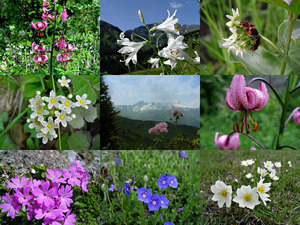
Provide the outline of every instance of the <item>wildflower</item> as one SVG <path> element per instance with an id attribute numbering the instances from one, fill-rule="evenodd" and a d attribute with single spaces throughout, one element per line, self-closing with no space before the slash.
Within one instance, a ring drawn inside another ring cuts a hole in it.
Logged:
<path id="1" fill-rule="evenodd" d="M 270 161 L 266 161 L 265 163 L 264 161 L 264 167 L 268 169 L 269 171 L 273 168 L 274 164 Z"/>
<path id="2" fill-rule="evenodd" d="M 139 17 L 144 25 L 144 22 L 145 24 L 143 15 L 140 9 L 138 12 Z"/>
<path id="3" fill-rule="evenodd" d="M 7 192 L 2 198 L 2 200 L 9 204 L 2 204 L 1 203 L 0 208 L 2 208 L 1 212 L 7 212 L 8 210 L 7 217 L 12 216 L 10 217 L 15 218 L 15 213 L 18 213 L 21 208 L 21 207 L 18 203 L 17 197 L 13 194 L 11 198 Z"/>
<path id="4" fill-rule="evenodd" d="M 168 178 L 167 184 L 168 183 L 170 187 L 177 188 L 178 186 L 178 182 L 175 176 L 174 175 L 170 175 Z"/>
<path id="5" fill-rule="evenodd" d="M 182 151 L 180 151 L 181 156 L 187 158 L 188 158 L 188 155 L 186 154 Z"/>
<path id="6" fill-rule="evenodd" d="M 280 168 L 281 166 L 281 162 L 275 162 L 275 167 Z"/>
<path id="7" fill-rule="evenodd" d="M 183 114 L 179 109 L 175 108 L 172 110 L 172 113 L 173 117 L 179 117 L 179 116 L 183 117 Z"/>
<path id="8" fill-rule="evenodd" d="M 176 59 L 179 60 L 187 60 L 188 58 L 188 54 L 182 50 L 184 50 L 185 49 L 189 47 L 184 43 L 182 42 L 184 38 L 185 37 L 181 35 L 176 38 L 176 40 L 173 36 L 169 36 L 168 41 L 168 46 L 159 51 L 158 54 L 161 57 L 167 58 L 170 60 L 165 61 L 164 64 L 172 66 L 171 67 L 171 69 L 174 69 L 176 67 L 177 63 Z"/>
<path id="9" fill-rule="evenodd" d="M 162 209 L 163 208 L 168 208 L 169 200 L 163 195 L 159 196 L 159 197 Z"/>
<path id="10" fill-rule="evenodd" d="M 155 127 L 151 128 L 148 130 L 149 134 L 155 132 L 156 135 L 158 135 L 162 132 L 166 133 L 168 132 L 167 127 L 168 126 L 167 123 L 163 122 L 156 124 Z"/>
<path id="11" fill-rule="evenodd" d="M 48 105 L 48 109 L 52 109 L 53 107 L 53 106 L 57 108 L 59 108 L 59 104 L 58 102 L 61 98 L 60 96 L 56 96 L 55 92 L 53 91 L 55 90 L 51 90 L 50 95 L 50 97 L 44 97 L 44 100 L 49 103 Z"/>
<path id="12" fill-rule="evenodd" d="M 292 1 L 293 0 L 284 0 L 289 6 L 290 4 Z"/>
<path id="13" fill-rule="evenodd" d="M 156 26 L 149 30 L 151 31 L 156 30 L 160 30 L 165 32 L 174 34 L 179 35 L 179 31 L 176 29 L 175 25 L 178 21 L 179 19 L 177 18 L 173 19 L 176 14 L 177 10 L 175 10 L 175 11 L 171 17 L 170 18 L 170 13 L 168 9 L 167 8 L 168 16 L 168 17 L 164 22 L 157 26 Z"/>
<path id="14" fill-rule="evenodd" d="M 257 149 L 253 146 L 249 149 L 251 150 L 255 150 Z"/>
<path id="15" fill-rule="evenodd" d="M 211 186 L 211 190 L 214 194 L 214 196 L 212 198 L 213 201 L 218 201 L 218 205 L 221 209 L 223 207 L 224 203 L 226 203 L 226 207 L 230 207 L 231 203 L 232 195 L 232 189 L 231 185 L 227 186 L 224 182 L 217 180 L 219 181 L 216 181 L 215 185 L 213 185 Z"/>
<path id="16" fill-rule="evenodd" d="M 67 185 L 66 186 L 62 185 L 60 189 L 58 189 L 58 196 L 57 200 L 59 203 L 59 208 L 65 209 L 69 209 L 67 208 L 71 206 L 69 205 L 74 202 L 73 201 L 71 198 L 73 195 L 73 190 L 71 190 L 71 186 Z"/>
<path id="17" fill-rule="evenodd" d="M 124 45 L 118 52 L 122 54 L 126 54 L 129 55 L 125 61 L 125 65 L 128 66 L 129 63 L 132 59 L 132 61 L 135 65 L 137 62 L 137 53 L 146 43 L 146 41 L 140 42 L 133 42 L 128 39 L 129 38 L 124 38 L 125 36 L 125 32 L 122 32 L 120 35 L 120 39 L 122 40 L 117 40 L 117 43 L 120 45 Z"/>
<path id="18" fill-rule="evenodd" d="M 42 48 L 40 45 L 36 45 L 33 41 L 32 45 L 32 49 L 37 52 L 40 52 L 44 53 L 49 51 L 49 48 L 46 52 L 46 47 L 44 43 L 42 43 Z"/>
<path id="19" fill-rule="evenodd" d="M 124 189 L 127 196 L 128 198 L 131 192 L 131 189 L 129 185 L 125 183 L 124 185 Z"/>
<path id="20" fill-rule="evenodd" d="M 114 192 L 115 185 L 113 184 L 111 184 L 110 188 L 108 190 L 112 192 Z"/>
<path id="21" fill-rule="evenodd" d="M 253 177 L 251 173 L 247 173 L 249 174 L 246 174 L 246 178 L 249 179 Z"/>
<path id="22" fill-rule="evenodd" d="M 150 201 L 150 197 L 151 199 L 152 194 L 151 190 L 145 189 L 147 188 L 141 187 L 143 188 L 139 188 L 137 194 L 138 192 L 138 200 L 143 201 L 141 202 L 149 203 Z"/>
<path id="23" fill-rule="evenodd" d="M 40 130 L 45 134 L 50 133 L 50 135 L 54 136 L 55 134 L 56 136 L 55 128 L 58 128 L 58 124 L 53 122 L 53 118 L 52 117 L 48 117 L 48 122 L 42 121 L 42 125 L 45 127 Z"/>
<path id="24" fill-rule="evenodd" d="M 43 22 L 38 22 L 34 24 L 35 23 L 31 22 L 31 25 L 33 29 L 38 30 L 42 30 L 47 28 L 47 26 L 48 26 L 46 21 L 41 21 Z"/>
<path id="25" fill-rule="evenodd" d="M 254 162 L 254 160 L 250 159 L 243 161 L 241 163 L 242 166 L 248 166 L 253 164 Z"/>
<path id="26" fill-rule="evenodd" d="M 116 157 L 115 161 L 115 165 L 118 166 L 122 166 L 122 162 L 121 159 L 120 159 Z"/>
<path id="27" fill-rule="evenodd" d="M 34 195 L 31 195 L 31 188 L 27 187 L 23 187 L 22 189 L 16 189 L 15 196 L 16 197 L 18 198 L 18 202 L 24 206 L 28 206 L 32 205 L 29 203 L 34 200 Z"/>
<path id="28" fill-rule="evenodd" d="M 56 56 L 57 61 L 61 62 L 64 66 L 66 63 L 64 63 L 68 61 L 72 58 L 71 57 L 70 53 L 66 54 L 66 53 L 61 54 L 61 53 Z"/>
<path id="29" fill-rule="evenodd" d="M 43 144 L 45 144 L 49 141 L 48 140 L 52 141 L 54 138 L 57 138 L 57 134 L 56 133 L 53 135 L 52 136 L 49 132 L 45 133 L 41 132 L 43 133 L 39 133 L 35 136 L 37 136 L 37 138 L 43 138 L 42 141 Z"/>
<path id="30" fill-rule="evenodd" d="M 38 117 L 38 121 L 41 122 L 44 120 L 44 115 L 48 115 L 49 113 L 49 111 L 45 110 L 44 110 L 42 105 L 39 105 L 39 106 L 35 108 L 33 113 L 30 116 L 31 119 L 36 119 L 34 118 Z"/>
<path id="31" fill-rule="evenodd" d="M 159 66 L 159 58 L 150 58 L 150 60 L 146 61 L 152 64 L 151 68 L 155 68 L 154 67 L 158 68 Z"/>
<path id="32" fill-rule="evenodd" d="M 147 203 L 149 210 L 150 211 L 158 211 L 158 210 L 161 205 L 159 196 L 156 194 L 155 194 L 151 196 L 150 199 L 149 203 Z"/>
<path id="33" fill-rule="evenodd" d="M 36 187 L 32 190 L 32 194 L 37 197 L 36 199 L 37 203 L 41 205 L 43 204 L 47 207 L 52 206 L 54 206 L 54 202 L 53 198 L 56 197 L 57 197 L 57 190 L 55 187 L 51 188 L 50 186 L 50 182 L 48 181 L 43 181 L 42 179 L 41 183 L 41 187 Z"/>
<path id="34" fill-rule="evenodd" d="M 74 43 L 72 44 L 65 44 L 65 48 L 62 50 L 67 51 L 73 51 L 75 48 L 75 44 Z"/>
<path id="35" fill-rule="evenodd" d="M 77 171 L 76 166 L 72 165 L 71 164 L 69 170 L 64 169 L 63 172 L 63 177 L 67 179 L 67 183 L 71 185 L 73 187 L 75 183 L 79 188 L 81 185 L 81 183 L 79 179 L 82 178 L 82 175 Z"/>
<path id="36" fill-rule="evenodd" d="M 58 44 L 59 49 L 63 49 L 65 46 L 66 45 L 64 35 L 62 35 L 61 39 L 60 37 L 59 46 Z M 57 61 L 59 61 L 58 58 Z"/>
<path id="37" fill-rule="evenodd" d="M 71 121 L 72 119 L 72 117 L 66 115 L 67 112 L 65 111 L 60 112 L 56 111 L 55 110 L 55 114 L 57 118 L 56 118 L 54 123 L 58 125 L 60 123 L 61 123 L 63 127 L 67 127 L 67 122 Z"/>
<path id="38" fill-rule="evenodd" d="M 254 89 L 246 86 L 245 79 L 243 75 L 235 75 L 232 80 L 231 85 L 226 95 L 225 103 L 228 109 L 235 111 L 241 111 L 241 115 L 239 121 L 242 121 L 242 126 L 240 131 L 238 123 L 234 123 L 233 127 L 234 131 L 243 132 L 244 126 L 248 135 L 250 133 L 249 129 L 249 125 L 247 121 L 247 116 L 249 113 L 249 119 L 254 125 L 253 131 L 256 132 L 258 124 L 252 120 L 250 116 L 249 111 L 258 111 L 262 109 L 267 103 L 269 99 L 268 91 L 264 83 L 260 83 L 259 88 L 261 90 Z"/>
<path id="39" fill-rule="evenodd" d="M 193 63 L 200 64 L 200 57 L 198 55 L 197 51 L 194 51 L 197 57 L 196 57 L 192 60 L 195 62 Z"/>
<path id="40" fill-rule="evenodd" d="M 263 183 L 264 179 L 261 179 L 257 185 L 257 192 L 262 200 L 264 204 L 265 205 L 266 205 L 266 201 L 270 201 L 270 199 L 268 199 L 269 195 L 265 193 L 267 192 L 271 189 L 270 188 L 271 183 Z"/>
<path id="41" fill-rule="evenodd" d="M 269 176 L 274 182 L 274 180 L 278 180 L 279 178 L 280 177 L 276 176 L 276 170 L 274 169 L 270 171 L 272 172 L 268 174 L 270 175 Z"/>
<path id="42" fill-rule="evenodd" d="M 66 79 L 66 77 L 64 76 L 62 76 L 62 79 L 58 79 L 59 84 L 60 82 L 61 87 L 65 87 L 64 86 L 68 88 L 69 88 L 69 83 L 72 81 L 70 79 Z"/>
<path id="43" fill-rule="evenodd" d="M 43 107 L 45 105 L 42 101 L 40 94 L 38 94 L 34 97 L 36 98 L 32 98 L 29 100 L 30 104 L 29 107 L 33 110 L 34 110 L 38 107 L 41 106 Z"/>
<path id="44" fill-rule="evenodd" d="M 62 22 L 65 22 L 67 19 L 67 11 L 65 5 L 62 13 Z"/>
<path id="45" fill-rule="evenodd" d="M 292 167 L 291 161 L 288 161 L 288 166 L 291 167 Z"/>
<path id="46" fill-rule="evenodd" d="M 294 109 L 293 118 L 296 124 L 300 124 L 300 110 L 299 112 L 300 108 L 299 106 L 298 109 L 297 107 L 295 111 Z"/>
<path id="47" fill-rule="evenodd" d="M 258 173 L 263 177 L 267 175 L 268 173 L 266 169 L 258 167 L 257 170 Z"/>
<path id="48" fill-rule="evenodd" d="M 160 176 L 157 182 L 157 183 L 159 187 L 159 189 L 163 189 L 168 187 L 169 183 L 168 182 L 168 177 L 167 175 L 164 175 Z"/>
<path id="49" fill-rule="evenodd" d="M 238 149 L 240 145 L 239 135 L 236 131 L 232 137 L 227 135 L 224 135 L 219 138 L 219 133 L 218 131 L 215 135 L 215 140 L 214 138 L 215 143 L 219 149 L 224 150 L 236 150 Z"/>
<path id="50" fill-rule="evenodd" d="M 71 210 L 68 210 L 66 215 L 65 216 L 64 221 L 63 219 L 63 224 L 66 225 L 75 225 L 76 219 L 75 220 L 76 214 L 71 214 L 70 216 Z"/>
<path id="51" fill-rule="evenodd" d="M 48 56 L 46 55 L 35 55 L 33 59 L 35 61 L 33 62 L 40 63 L 44 63 L 48 61 Z"/>
<path id="52" fill-rule="evenodd" d="M 50 168 L 52 169 L 47 169 L 46 176 L 46 178 L 50 179 L 52 182 L 53 183 L 66 183 L 66 178 L 62 177 L 62 178 L 60 177 L 64 174 L 63 173 L 60 169 L 55 170 L 57 171 L 55 172 L 54 168 Z"/>
<path id="53" fill-rule="evenodd" d="M 168 221 L 169 222 L 165 222 L 164 225 L 174 225 L 174 224 Z"/>
<path id="54" fill-rule="evenodd" d="M 242 185 L 241 188 L 237 189 L 237 195 L 234 199 L 233 197 L 233 201 L 238 203 L 240 207 L 244 208 L 246 207 L 250 209 L 254 209 L 255 206 L 259 204 L 257 189 L 256 187 L 252 189 L 250 185 L 246 186 Z"/>
<path id="55" fill-rule="evenodd" d="M 28 183 L 29 179 L 30 178 L 22 177 L 21 182 L 20 179 L 17 175 L 14 179 L 12 176 L 11 181 L 13 182 L 8 182 L 7 185 L 8 188 L 17 189 L 22 189 L 22 188 L 27 186 L 27 181 Z"/>
<path id="56" fill-rule="evenodd" d="M 78 95 L 76 95 L 76 100 L 77 100 L 76 104 L 78 107 L 81 106 L 85 108 L 88 108 L 88 106 L 86 106 L 92 102 L 90 100 L 86 100 L 87 96 L 87 94 L 83 94 L 83 96 L 81 97 Z"/>
<path id="57" fill-rule="evenodd" d="M 144 175 L 143 180 L 146 184 L 149 180 L 148 176 L 146 175 Z"/>
<path id="58" fill-rule="evenodd" d="M 181 208 L 177 209 L 178 212 L 182 212 L 184 209 L 185 208 Z"/>
<path id="59" fill-rule="evenodd" d="M 76 104 L 72 102 L 64 96 L 62 96 L 60 100 L 61 100 L 62 103 L 59 105 L 59 109 L 63 111 L 66 111 L 67 114 L 70 114 L 71 112 L 71 108 L 77 107 L 76 106 Z"/>

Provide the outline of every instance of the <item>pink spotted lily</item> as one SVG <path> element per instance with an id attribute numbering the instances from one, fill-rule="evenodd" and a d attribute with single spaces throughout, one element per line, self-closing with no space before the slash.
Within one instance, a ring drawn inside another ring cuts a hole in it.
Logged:
<path id="1" fill-rule="evenodd" d="M 237 150 L 239 147 L 240 146 L 239 133 L 235 132 L 233 136 L 223 135 L 220 138 L 219 136 L 219 132 L 217 132 L 214 139 L 216 146 L 217 144 L 218 149 L 223 150 Z"/>
<path id="2" fill-rule="evenodd" d="M 262 109 L 267 103 L 269 99 L 268 91 L 264 83 L 260 83 L 259 90 L 250 87 L 246 87 L 244 75 L 235 75 L 232 80 L 231 85 L 226 95 L 225 103 L 228 109 L 235 111 L 241 111 L 241 115 L 238 123 L 234 123 L 233 127 L 234 131 L 243 132 L 245 126 L 247 134 L 251 133 L 249 132 L 249 126 L 247 119 L 248 114 L 250 121 L 254 124 L 253 131 L 255 132 L 258 126 L 257 122 L 254 122 L 250 116 L 249 111 L 258 111 Z M 242 122 L 240 130 L 239 126 L 239 122 Z"/>
<path id="3" fill-rule="evenodd" d="M 64 49 L 62 50 L 67 51 L 71 51 L 75 49 L 75 44 L 74 43 L 72 44 L 66 44 Z"/>
<path id="4" fill-rule="evenodd" d="M 40 63 L 44 63 L 48 61 L 48 56 L 46 55 L 35 55 L 33 59 L 35 61 L 33 62 Z"/>
<path id="5" fill-rule="evenodd" d="M 48 26 L 46 21 L 41 21 L 43 22 L 38 22 L 34 24 L 35 23 L 31 22 L 31 25 L 33 29 L 38 30 L 42 30 L 47 28 Z"/>
<path id="6" fill-rule="evenodd" d="M 44 53 L 49 51 L 49 50 L 48 48 L 46 52 L 46 47 L 44 43 L 42 43 L 42 48 L 40 45 L 36 45 L 33 41 L 32 45 L 32 49 L 37 52 L 40 52 Z"/>

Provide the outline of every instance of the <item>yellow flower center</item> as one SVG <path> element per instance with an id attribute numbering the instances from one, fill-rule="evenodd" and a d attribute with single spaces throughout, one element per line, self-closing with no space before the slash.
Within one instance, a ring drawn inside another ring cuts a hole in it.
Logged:
<path id="1" fill-rule="evenodd" d="M 43 112 L 43 110 L 42 109 L 38 109 L 37 112 L 37 114 L 41 115 Z"/>
<path id="2" fill-rule="evenodd" d="M 41 104 L 41 101 L 36 101 L 36 104 L 37 106 Z"/>
<path id="3" fill-rule="evenodd" d="M 82 98 L 79 102 L 81 105 L 84 104 L 84 100 Z"/>
<path id="4" fill-rule="evenodd" d="M 65 119 L 65 115 L 63 114 L 62 113 L 59 117 L 60 120 L 64 120 Z"/>
<path id="5" fill-rule="evenodd" d="M 64 80 L 62 82 L 62 84 L 66 85 L 64 84 L 68 83 Z"/>
<path id="6" fill-rule="evenodd" d="M 223 189 L 223 190 L 220 191 L 220 193 L 222 197 L 226 197 L 227 195 L 227 191 Z"/>
<path id="7" fill-rule="evenodd" d="M 47 127 L 48 129 L 52 129 L 53 128 L 53 124 L 52 123 L 48 123 Z"/>
<path id="8" fill-rule="evenodd" d="M 244 198 L 246 201 L 250 201 L 252 198 L 253 197 L 249 194 L 245 194 L 244 197 Z"/>
<path id="9" fill-rule="evenodd" d="M 65 107 L 70 107 L 70 102 L 66 101 L 64 104 Z"/>
<path id="10" fill-rule="evenodd" d="M 145 198 L 146 198 L 146 194 L 143 194 L 142 197 Z"/>
<path id="11" fill-rule="evenodd" d="M 265 193 L 265 187 L 263 185 L 259 187 L 258 190 L 260 193 Z"/>
<path id="12" fill-rule="evenodd" d="M 161 183 L 166 184 L 166 181 L 165 180 Z"/>
<path id="13" fill-rule="evenodd" d="M 246 162 L 246 165 L 249 165 L 249 162 Z"/>
<path id="14" fill-rule="evenodd" d="M 35 122 L 36 126 L 40 126 L 41 124 L 41 122 L 39 121 L 37 121 Z"/>
<path id="15" fill-rule="evenodd" d="M 52 98 L 50 99 L 50 103 L 54 104 L 55 102 L 56 104 L 56 99 Z"/>
<path id="16" fill-rule="evenodd" d="M 151 203 L 154 205 L 156 205 L 157 204 L 155 200 Z"/>
<path id="17" fill-rule="evenodd" d="M 48 136 L 50 135 L 49 131 L 48 133 L 43 136 L 49 137 Z"/>

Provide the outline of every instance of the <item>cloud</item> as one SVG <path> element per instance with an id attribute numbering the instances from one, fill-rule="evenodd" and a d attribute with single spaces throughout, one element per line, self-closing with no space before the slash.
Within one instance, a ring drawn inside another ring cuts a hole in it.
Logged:
<path id="1" fill-rule="evenodd" d="M 176 8 L 174 9 L 180 8 L 184 5 L 180 3 L 178 3 L 174 1 L 175 2 L 170 2 L 171 9 L 172 8 Z"/>

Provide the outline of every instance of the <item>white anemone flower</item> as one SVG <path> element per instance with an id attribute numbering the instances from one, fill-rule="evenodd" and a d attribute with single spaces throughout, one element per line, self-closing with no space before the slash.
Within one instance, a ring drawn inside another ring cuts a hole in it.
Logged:
<path id="1" fill-rule="evenodd" d="M 226 203 L 226 207 L 230 207 L 231 205 L 232 193 L 232 189 L 231 185 L 227 186 L 224 182 L 217 180 L 219 181 L 216 181 L 215 185 L 213 185 L 211 186 L 211 190 L 214 194 L 214 196 L 212 198 L 213 201 L 218 201 L 218 205 L 221 209 L 223 207 L 224 203 Z"/>
<path id="2" fill-rule="evenodd" d="M 257 189 L 256 187 L 252 189 L 250 185 L 246 186 L 242 185 L 241 188 L 237 189 L 237 195 L 234 199 L 233 197 L 233 201 L 238 203 L 240 207 L 244 208 L 246 207 L 250 209 L 254 209 L 255 206 L 259 204 Z"/>
<path id="3" fill-rule="evenodd" d="M 72 110 L 70 109 L 76 107 L 76 104 L 72 102 L 70 102 L 72 101 L 66 98 L 67 97 L 62 96 L 61 100 L 62 104 L 60 104 L 59 109 L 63 110 L 67 112 L 67 114 L 70 114 Z"/>
<path id="4" fill-rule="evenodd" d="M 241 165 L 244 166 L 248 166 L 253 164 L 254 162 L 254 160 L 252 159 L 247 159 L 249 160 L 245 160 L 241 162 Z"/>
<path id="5" fill-rule="evenodd" d="M 265 193 L 267 192 L 271 189 L 270 188 L 271 183 L 263 183 L 264 179 L 261 179 L 257 185 L 257 192 L 259 195 L 259 196 L 262 200 L 264 204 L 265 205 L 266 205 L 266 201 L 270 201 L 272 200 L 268 199 L 269 195 Z"/>
<path id="6" fill-rule="evenodd" d="M 165 32 L 174 34 L 179 35 L 179 31 L 176 29 L 175 25 L 178 21 L 179 19 L 177 18 L 173 19 L 176 14 L 177 10 L 175 10 L 175 11 L 171 17 L 170 18 L 170 13 L 168 9 L 167 8 L 168 14 L 168 18 L 162 23 L 161 24 L 150 29 L 150 31 L 156 30 L 160 30 Z"/>
<path id="7" fill-rule="evenodd" d="M 275 162 L 275 167 L 280 168 L 281 166 L 281 162 Z"/>
<path id="8" fill-rule="evenodd" d="M 182 50 L 188 48 L 187 44 L 183 43 L 184 36 L 181 35 L 176 38 L 176 39 L 171 35 L 169 35 L 168 44 L 168 46 L 162 49 L 158 54 L 160 57 L 169 58 L 169 60 L 165 61 L 164 64 L 169 65 L 170 65 L 173 70 L 175 68 L 177 63 L 176 59 L 179 60 L 187 60 L 188 58 L 188 54 Z"/>
<path id="9" fill-rule="evenodd" d="M 248 173 L 247 175 L 246 173 L 246 178 L 249 179 L 253 177 L 254 176 L 250 173 Z"/>
<path id="10" fill-rule="evenodd" d="M 42 125 L 45 127 L 40 130 L 45 134 L 49 133 L 48 132 L 52 135 L 54 135 L 52 136 L 56 135 L 55 128 L 58 128 L 58 124 L 57 124 L 53 122 L 53 118 L 52 117 L 48 117 L 48 122 L 42 121 Z"/>
<path id="11" fill-rule="evenodd" d="M 275 169 L 271 170 L 271 171 L 269 175 L 270 178 L 274 181 L 279 179 L 278 175 L 277 177 L 276 174 L 276 170 Z"/>
<path id="12" fill-rule="evenodd" d="M 273 169 L 274 164 L 270 161 L 266 161 L 265 163 L 264 161 L 264 167 L 270 171 L 271 171 L 272 167 Z"/>
<path id="13" fill-rule="evenodd" d="M 62 79 L 58 79 L 59 84 L 60 82 L 61 87 L 65 87 L 64 86 L 68 88 L 69 88 L 69 83 L 72 81 L 70 79 L 66 79 L 66 77 L 64 76 L 62 76 Z"/>
<path id="14" fill-rule="evenodd" d="M 72 119 L 72 117 L 66 115 L 67 112 L 65 111 L 60 112 L 56 111 L 55 110 L 55 114 L 57 118 L 55 119 L 54 123 L 59 124 L 61 121 L 61 123 L 63 127 L 67 127 L 67 122 L 71 121 Z"/>
<path id="15" fill-rule="evenodd" d="M 43 138 L 42 141 L 43 144 L 45 144 L 49 141 L 48 140 L 52 141 L 53 139 L 57 137 L 57 136 L 56 134 L 52 135 L 48 132 L 49 133 L 44 134 L 46 133 L 38 133 L 37 136 L 39 138 Z"/>
<path id="16" fill-rule="evenodd" d="M 135 42 L 131 41 L 127 38 L 123 38 L 125 37 L 125 35 L 123 31 L 120 35 L 120 39 L 122 40 L 117 40 L 117 43 L 120 45 L 125 45 L 119 50 L 118 51 L 119 53 L 128 55 L 127 59 L 125 60 L 125 64 L 127 67 L 129 63 L 132 59 L 132 61 L 135 65 L 137 62 L 137 53 L 146 43 L 146 41 L 139 42 Z M 121 62 L 123 62 L 122 60 Z"/>
<path id="17" fill-rule="evenodd" d="M 158 68 L 159 66 L 159 58 L 149 58 L 151 59 L 147 61 L 152 64 L 151 68 L 155 68 L 154 67 Z"/>

